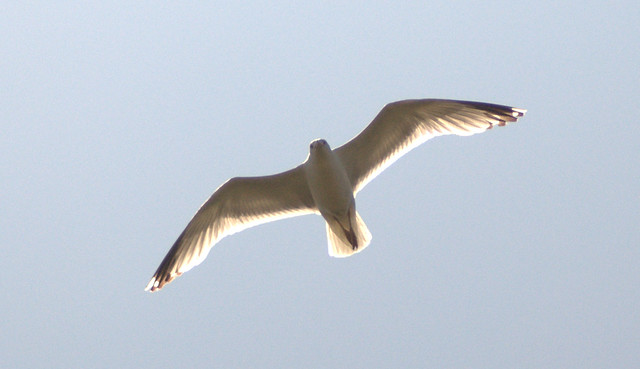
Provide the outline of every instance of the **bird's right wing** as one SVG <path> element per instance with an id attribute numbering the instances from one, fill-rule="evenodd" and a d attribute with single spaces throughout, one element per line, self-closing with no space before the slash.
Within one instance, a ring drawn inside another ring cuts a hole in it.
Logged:
<path id="1" fill-rule="evenodd" d="M 369 125 L 353 139 L 335 150 L 346 170 L 355 194 L 383 170 L 408 151 L 433 137 L 452 134 L 465 136 L 483 132 L 495 125 L 502 126 L 523 116 L 526 110 L 499 105 L 477 102 L 430 99 L 407 100 L 391 103 L 385 106 Z"/>
<path id="2" fill-rule="evenodd" d="M 261 177 L 238 177 L 230 179 L 217 189 L 213 194 L 200 208 L 164 258 L 145 290 L 157 291 L 176 277 L 189 270 L 203 261 L 214 244 L 224 237 L 256 225 L 289 217 L 318 212 L 309 190 L 302 165 L 294 169 L 274 175 Z"/>

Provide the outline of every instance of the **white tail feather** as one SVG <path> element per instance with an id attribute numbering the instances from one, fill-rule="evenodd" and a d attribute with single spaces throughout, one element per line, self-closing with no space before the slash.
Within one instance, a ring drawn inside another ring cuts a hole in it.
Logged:
<path id="1" fill-rule="evenodd" d="M 352 230 L 356 236 L 358 248 L 354 249 L 344 233 L 341 226 L 337 220 L 327 220 L 326 225 L 328 244 L 328 252 L 330 256 L 337 257 L 347 257 L 359 252 L 366 248 L 369 244 L 372 237 L 366 225 L 358 213 L 356 211 L 355 216 L 355 222 L 352 222 Z"/>

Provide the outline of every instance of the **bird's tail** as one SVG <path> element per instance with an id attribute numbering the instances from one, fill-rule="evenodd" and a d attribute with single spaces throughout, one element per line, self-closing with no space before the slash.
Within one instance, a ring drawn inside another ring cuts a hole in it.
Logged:
<path id="1" fill-rule="evenodd" d="M 329 217 L 325 218 L 326 222 L 326 227 L 328 242 L 328 251 L 330 256 L 337 257 L 346 257 L 361 251 L 369 245 L 372 237 L 366 225 L 358 213 L 353 207 L 347 214 L 344 219 L 331 218 Z"/>

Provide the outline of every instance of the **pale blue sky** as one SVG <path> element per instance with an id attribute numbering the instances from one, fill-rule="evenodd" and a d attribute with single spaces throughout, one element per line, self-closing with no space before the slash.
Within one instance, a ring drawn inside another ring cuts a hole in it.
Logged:
<path id="1" fill-rule="evenodd" d="M 6 1 L 0 8 L 0 112 L 1 116 L 0 275 L 1 291 L 0 368 L 221 368 L 240 367 L 371 368 L 426 367 L 459 368 L 627 368 L 640 366 L 640 126 L 638 118 L 640 91 L 640 6 L 637 1 L 604 2 L 508 1 L 348 2 L 190 2 L 186 4 L 147 2 L 52 3 Z M 471 137 L 438 137 L 408 154 L 359 192 L 357 208 L 374 236 L 366 251 L 345 260 L 329 258 L 322 218 L 307 216 L 263 225 L 222 240 L 202 264 L 155 294 L 142 292 L 151 275 L 197 208 L 221 183 L 233 176 L 265 175 L 288 169 L 305 160 L 309 141 L 322 136 L 335 148 L 362 130 L 385 103 L 402 99 L 430 97 L 476 100 L 527 108 L 529 113 L 519 123 Z"/>

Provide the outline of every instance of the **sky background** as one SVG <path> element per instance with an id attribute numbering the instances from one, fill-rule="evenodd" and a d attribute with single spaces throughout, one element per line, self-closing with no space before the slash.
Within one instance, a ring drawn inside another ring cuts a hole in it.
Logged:
<path id="1" fill-rule="evenodd" d="M 29 1 L 0 4 L 0 80 L 0 251 L 0 368 L 253 368 L 257 367 L 354 368 L 440 367 L 455 368 L 627 368 L 640 366 L 640 103 L 640 5 L 637 1 L 329 2 L 64 2 Z M 328 257 L 324 221 L 316 215 L 261 225 L 220 241 L 204 263 L 153 295 L 142 291 L 163 257 L 203 201 L 229 177 L 273 174 L 304 162 L 310 141 L 322 136 L 335 148 L 361 131 L 388 101 L 429 97 L 485 101 L 529 109 L 521 122 L 472 137 L 439 137 L 407 154 L 358 193 L 357 208 L 374 236 L 366 251 L 344 260 Z"/>

